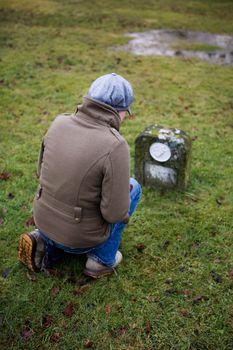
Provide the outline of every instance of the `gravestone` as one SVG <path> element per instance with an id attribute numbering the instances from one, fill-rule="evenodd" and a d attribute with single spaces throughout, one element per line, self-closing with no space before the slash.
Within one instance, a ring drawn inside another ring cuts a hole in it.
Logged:
<path id="1" fill-rule="evenodd" d="M 153 125 L 146 128 L 135 140 L 135 174 L 136 178 L 142 185 L 156 189 L 179 189 L 183 190 L 187 185 L 190 174 L 191 164 L 191 139 L 184 131 L 173 128 L 167 128 L 157 125 Z"/>

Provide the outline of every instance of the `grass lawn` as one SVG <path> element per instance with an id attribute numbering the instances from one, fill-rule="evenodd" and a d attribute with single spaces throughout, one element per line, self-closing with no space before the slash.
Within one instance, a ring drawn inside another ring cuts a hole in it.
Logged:
<path id="1" fill-rule="evenodd" d="M 116 0 L 0 0 L 0 97 L 0 173 L 7 173 L 9 178 L 0 180 L 0 311 L 0 349 L 80 349 L 91 348 L 101 350 L 229 350 L 233 349 L 233 204 L 233 174 L 232 170 L 233 130 L 233 66 L 212 65 L 196 59 L 135 56 L 126 52 L 113 51 L 113 47 L 128 43 L 124 33 L 164 28 L 171 28 L 233 34 L 233 1 L 207 0 Z M 121 250 L 125 258 L 116 275 L 94 282 L 83 277 L 84 258 L 67 257 L 66 261 L 60 264 L 51 276 L 29 273 L 17 260 L 17 246 L 20 233 L 31 230 L 32 202 L 37 185 L 36 164 L 41 138 L 58 113 L 74 111 L 93 80 L 99 75 L 117 71 L 132 83 L 135 93 L 135 100 L 132 107 L 137 119 L 124 121 L 121 131 L 130 145 L 132 162 L 132 176 L 134 172 L 134 140 L 146 126 L 153 124 L 184 129 L 193 139 L 192 173 L 189 185 L 185 192 L 170 192 L 162 194 L 144 188 L 141 202 L 123 237 Z"/>

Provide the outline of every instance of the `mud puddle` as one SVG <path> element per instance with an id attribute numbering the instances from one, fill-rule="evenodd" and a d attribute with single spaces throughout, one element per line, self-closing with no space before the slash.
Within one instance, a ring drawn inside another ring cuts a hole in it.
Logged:
<path id="1" fill-rule="evenodd" d="M 142 33 L 132 33 L 126 34 L 126 36 L 132 38 L 129 43 L 117 49 L 118 50 L 124 50 L 129 51 L 137 55 L 142 55 L 149 56 L 147 55 L 170 56 L 195 57 L 216 64 L 224 64 L 233 65 L 233 36 L 227 35 L 213 34 L 201 32 L 197 32 L 182 30 L 174 30 L 165 29 L 161 30 L 154 30 Z"/>

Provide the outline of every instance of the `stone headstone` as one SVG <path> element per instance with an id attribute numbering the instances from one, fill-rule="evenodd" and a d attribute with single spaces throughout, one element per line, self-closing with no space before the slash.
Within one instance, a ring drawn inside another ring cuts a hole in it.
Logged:
<path id="1" fill-rule="evenodd" d="M 191 138 L 184 131 L 174 128 L 167 128 L 157 125 L 153 125 L 146 128 L 135 140 L 135 174 L 136 178 L 142 185 L 156 189 L 184 189 L 187 185 L 190 174 L 191 166 Z"/>

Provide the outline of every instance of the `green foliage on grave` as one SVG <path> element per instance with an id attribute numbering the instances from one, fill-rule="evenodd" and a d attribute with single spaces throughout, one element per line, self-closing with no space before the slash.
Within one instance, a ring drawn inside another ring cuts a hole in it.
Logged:
<path id="1" fill-rule="evenodd" d="M 164 28 L 174 28 L 233 34 L 232 1 L 208 0 L 156 0 L 120 0 L 92 0 L 2 0 L 0 4 L 0 100 L 0 273 L 0 349 L 82 349 L 90 347 L 100 350 L 147 350 L 151 349 L 202 350 L 232 350 L 233 320 L 232 208 L 233 196 L 232 164 L 233 66 L 212 65 L 197 59 L 158 57 L 139 57 L 126 52 L 114 51 L 114 47 L 128 43 L 124 33 Z M 137 118 L 123 122 L 121 131 L 130 145 L 133 176 L 134 170 L 134 139 L 148 126 L 154 124 L 179 128 L 190 134 L 193 140 L 191 179 L 185 191 L 159 193 L 145 189 L 138 209 L 124 233 L 121 249 L 124 259 L 115 276 L 92 283 L 81 276 L 86 259 L 71 257 L 59 265 L 50 277 L 40 274 L 30 274 L 17 260 L 18 235 L 31 229 L 32 201 L 37 187 L 36 164 L 41 138 L 58 113 L 74 111 L 93 80 L 108 72 L 117 72 L 130 81 L 134 88 L 136 98 L 131 108 Z"/>

